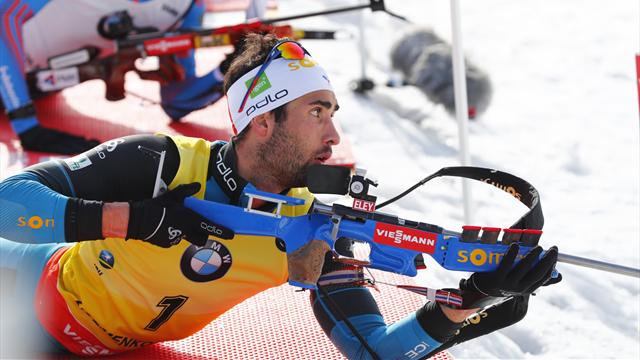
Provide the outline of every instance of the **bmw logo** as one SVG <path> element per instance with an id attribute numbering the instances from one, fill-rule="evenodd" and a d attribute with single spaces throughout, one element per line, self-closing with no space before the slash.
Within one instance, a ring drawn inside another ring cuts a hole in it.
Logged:
<path id="1" fill-rule="evenodd" d="M 191 245 L 186 249 L 181 258 L 181 272 L 189 279 L 196 282 L 206 282 L 215 280 L 224 276 L 228 271 L 232 264 L 232 258 L 228 249 L 222 244 L 216 241 L 208 240 L 206 245 L 202 247 Z"/>
<path id="2" fill-rule="evenodd" d="M 112 269 L 114 265 L 115 260 L 112 254 L 107 250 L 102 250 L 99 255 L 99 262 L 102 267 L 106 269 Z"/>

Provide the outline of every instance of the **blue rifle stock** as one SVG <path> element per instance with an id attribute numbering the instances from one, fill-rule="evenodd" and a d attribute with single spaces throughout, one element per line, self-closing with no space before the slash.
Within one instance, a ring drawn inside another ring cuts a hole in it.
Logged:
<path id="1" fill-rule="evenodd" d="M 250 209 L 253 197 L 278 204 L 278 209 L 283 205 L 303 205 L 303 200 L 286 196 L 253 190 L 244 193 L 251 199 L 247 208 L 191 198 L 185 199 L 185 205 L 213 222 L 225 225 L 238 234 L 275 237 L 284 240 L 288 255 L 315 239 L 325 241 L 332 250 L 336 242 L 340 237 L 370 244 L 369 260 L 362 264 L 372 268 L 414 277 L 417 273 L 416 260 L 425 252 L 446 269 L 457 271 L 482 272 L 495 270 L 501 257 L 507 250 L 509 245 L 461 241 L 461 234 L 443 229 L 439 226 L 402 219 L 392 215 L 376 212 L 361 211 L 337 204 L 329 205 L 315 203 L 307 215 L 292 217 L 280 215 L 279 211 L 269 213 Z M 531 250 L 532 246 L 520 246 L 519 259 Z M 313 288 L 294 281 L 291 285 Z"/>

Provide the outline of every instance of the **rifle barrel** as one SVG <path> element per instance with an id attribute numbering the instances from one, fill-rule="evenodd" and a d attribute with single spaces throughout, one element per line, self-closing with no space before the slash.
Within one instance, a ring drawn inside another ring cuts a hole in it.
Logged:
<path id="1" fill-rule="evenodd" d="M 321 11 L 276 18 L 264 19 L 257 21 L 263 24 L 273 24 L 277 22 L 286 21 L 305 18 L 324 15 L 360 10 L 369 8 L 373 11 L 384 11 L 395 17 L 402 18 L 402 17 L 388 12 L 385 7 L 383 0 L 370 0 L 368 4 L 357 5 L 348 7 L 337 8 Z M 167 32 L 155 32 L 151 33 L 136 34 L 125 39 L 118 40 L 116 44 L 116 50 L 129 47 L 136 46 L 141 42 L 151 39 L 161 38 L 167 34 Z M 205 29 L 189 31 L 189 33 L 193 33 L 198 36 L 204 36 L 209 35 L 216 30 L 228 27 L 223 27 L 221 28 Z M 320 39 L 334 39 L 331 37 L 311 37 L 311 33 L 309 38 Z M 179 36 L 179 31 L 174 34 Z M 332 34 L 325 34 L 325 36 L 328 36 Z M 245 24 L 250 24 L 250 22 Z"/>
<path id="2" fill-rule="evenodd" d="M 633 268 L 615 264 L 594 260 L 566 254 L 558 253 L 558 262 L 562 262 L 579 266 L 591 268 L 595 269 L 619 274 L 633 277 L 640 278 L 640 269 Z"/>
<path id="3" fill-rule="evenodd" d="M 561 262 L 608 272 L 639 278 L 640 278 L 640 269 L 610 263 L 566 254 L 558 253 L 558 262 Z M 333 215 L 333 210 L 331 206 L 319 203 L 315 203 L 312 208 L 316 213 L 330 216 Z M 444 229 L 442 234 L 454 235 L 459 237 L 462 235 L 457 232 Z"/>
<path id="4" fill-rule="evenodd" d="M 261 22 L 267 24 L 271 24 L 282 21 L 286 21 L 300 19 L 310 17 L 332 14 L 337 13 L 346 12 L 364 9 L 371 8 L 371 3 L 366 5 L 359 5 L 348 7 L 332 9 L 321 11 L 309 13 L 295 15 L 283 17 L 268 19 L 261 20 Z"/>

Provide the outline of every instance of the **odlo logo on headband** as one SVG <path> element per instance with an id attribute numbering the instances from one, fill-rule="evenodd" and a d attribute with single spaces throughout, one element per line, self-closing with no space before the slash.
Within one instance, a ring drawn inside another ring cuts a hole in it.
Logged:
<path id="1" fill-rule="evenodd" d="M 260 75 L 260 76 L 255 86 L 250 95 L 252 99 L 259 95 L 263 92 L 270 88 L 271 88 L 271 84 L 268 78 L 264 72 Z M 251 85 L 253 81 L 253 79 L 248 79 L 245 83 L 245 84 L 248 89 Z"/>
<path id="2" fill-rule="evenodd" d="M 271 94 L 267 94 L 264 99 L 263 99 L 259 101 L 254 105 L 250 106 L 246 111 L 246 115 L 248 116 L 250 115 L 258 109 L 262 108 L 268 105 L 269 104 L 274 102 L 288 95 L 289 93 L 287 89 L 282 89 L 274 94 L 273 97 Z"/>

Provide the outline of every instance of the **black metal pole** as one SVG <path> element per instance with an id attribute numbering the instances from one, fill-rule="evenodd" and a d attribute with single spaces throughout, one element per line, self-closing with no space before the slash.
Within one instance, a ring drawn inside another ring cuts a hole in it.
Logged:
<path id="1" fill-rule="evenodd" d="M 352 11 L 364 9 L 373 7 L 369 4 L 367 5 L 360 5 L 349 7 L 332 9 L 310 13 L 289 16 L 277 18 L 261 20 L 261 22 L 266 24 L 270 24 L 278 22 L 299 19 L 310 17 L 332 14 Z"/>

